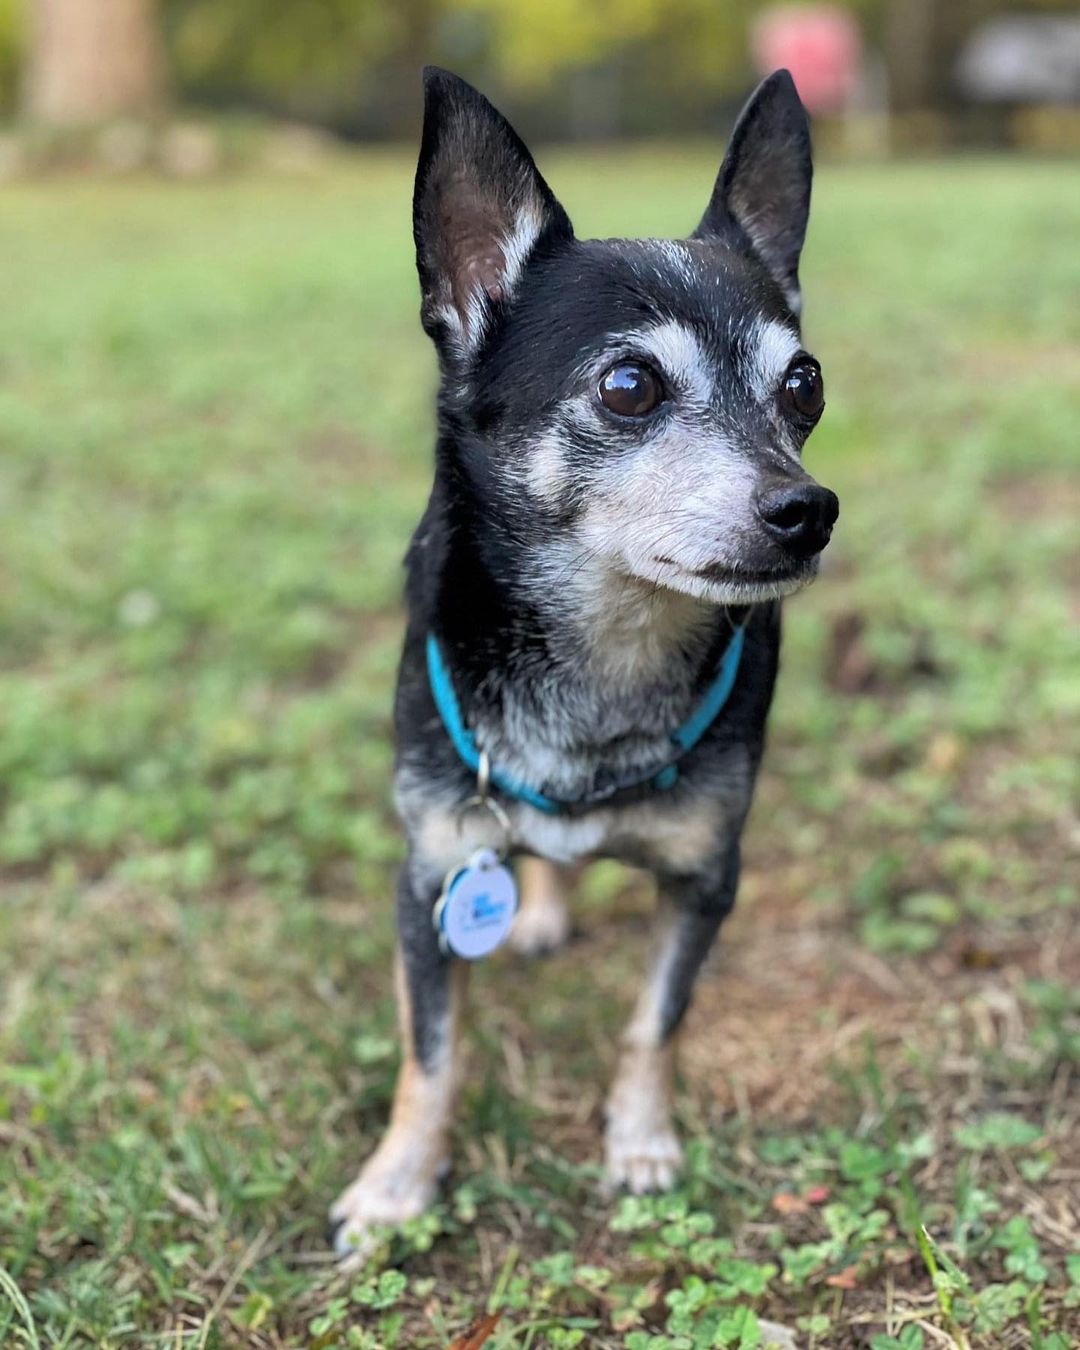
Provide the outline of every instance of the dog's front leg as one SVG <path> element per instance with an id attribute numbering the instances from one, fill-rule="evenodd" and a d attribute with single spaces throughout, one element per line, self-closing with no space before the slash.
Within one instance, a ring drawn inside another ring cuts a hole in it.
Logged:
<path id="1" fill-rule="evenodd" d="M 739 847 L 735 841 L 715 866 L 691 875 L 660 875 L 661 935 L 652 970 L 625 1034 L 615 1079 L 608 1099 L 605 1146 L 608 1181 L 637 1193 L 671 1188 L 681 1161 L 681 1149 L 671 1120 L 676 1034 L 689 1003 L 695 979 L 721 923 L 733 906 L 739 873 Z"/>
<path id="2" fill-rule="evenodd" d="M 524 856 L 519 861 L 517 871 L 520 893 L 520 907 L 509 937 L 509 946 L 521 955 L 535 956 L 551 952 L 565 944 L 570 932 L 570 916 L 567 894 L 576 874 L 577 868 L 559 865 L 538 857 Z"/>
<path id="3" fill-rule="evenodd" d="M 396 979 L 403 1058 L 394 1093 L 390 1124 L 384 1137 L 357 1177 L 332 1206 L 329 1216 L 335 1229 L 334 1246 L 343 1254 L 362 1247 L 365 1232 L 376 1226 L 398 1224 L 421 1213 L 433 1200 L 438 1179 L 448 1166 L 448 1136 L 457 1075 L 458 1034 L 468 964 L 444 955 L 431 920 L 439 883 L 418 876 L 423 870 L 411 858 L 402 869 L 397 896 L 399 944 Z"/>

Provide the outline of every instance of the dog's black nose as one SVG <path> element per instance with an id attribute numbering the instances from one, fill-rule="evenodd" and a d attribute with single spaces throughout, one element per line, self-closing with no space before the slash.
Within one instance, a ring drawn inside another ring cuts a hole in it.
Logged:
<path id="1" fill-rule="evenodd" d="M 812 482 L 801 482 L 768 488 L 759 496 L 757 505 L 758 513 L 770 536 L 788 552 L 800 558 L 809 558 L 821 551 L 828 542 L 839 511 L 838 499 L 833 492 Z"/>

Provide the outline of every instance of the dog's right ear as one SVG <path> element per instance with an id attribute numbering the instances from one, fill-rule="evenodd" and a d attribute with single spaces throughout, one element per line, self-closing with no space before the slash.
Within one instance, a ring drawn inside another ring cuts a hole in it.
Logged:
<path id="1" fill-rule="evenodd" d="M 693 237 L 707 239 L 721 236 L 733 221 L 779 283 L 792 310 L 798 315 L 800 305 L 798 266 L 808 219 L 812 174 L 810 131 L 807 116 L 789 71 L 778 70 L 762 81 L 745 106 L 736 123 L 707 210 Z"/>
<path id="2" fill-rule="evenodd" d="M 424 125 L 413 200 L 413 226 L 422 296 L 421 318 L 425 328 L 436 341 L 446 339 L 451 350 L 460 355 L 474 349 L 496 308 L 508 304 L 525 265 L 536 251 L 573 239 L 569 219 L 538 171 L 528 150 L 503 116 L 468 83 L 436 66 L 424 68 Z"/>

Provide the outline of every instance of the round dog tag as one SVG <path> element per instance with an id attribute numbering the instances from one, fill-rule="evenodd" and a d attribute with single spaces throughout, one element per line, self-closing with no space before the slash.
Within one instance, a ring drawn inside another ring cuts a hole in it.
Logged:
<path id="1" fill-rule="evenodd" d="M 478 849 L 465 865 L 449 876 L 433 915 L 444 949 L 464 959 L 475 960 L 493 951 L 507 936 L 517 910 L 517 892 L 512 874 L 492 849 Z"/>

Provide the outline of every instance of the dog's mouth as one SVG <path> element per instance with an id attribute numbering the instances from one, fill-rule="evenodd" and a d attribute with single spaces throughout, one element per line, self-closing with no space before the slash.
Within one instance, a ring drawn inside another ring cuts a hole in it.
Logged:
<path id="1" fill-rule="evenodd" d="M 817 558 L 790 568 L 754 570 L 748 569 L 733 569 L 720 564 L 713 564 L 694 571 L 693 575 L 707 581 L 728 585 L 775 586 L 786 589 L 800 587 L 813 578 L 817 570 Z"/>
<path id="2" fill-rule="evenodd" d="M 711 591 L 726 603 L 744 600 L 748 602 L 779 598 L 794 593 L 809 584 L 815 578 L 818 568 L 818 559 L 814 557 L 789 567 L 764 569 L 736 568 L 717 562 L 700 568 L 687 568 L 674 559 L 661 555 L 654 555 L 653 562 L 672 569 L 689 583 L 688 588 L 699 594 L 706 594 Z"/>

